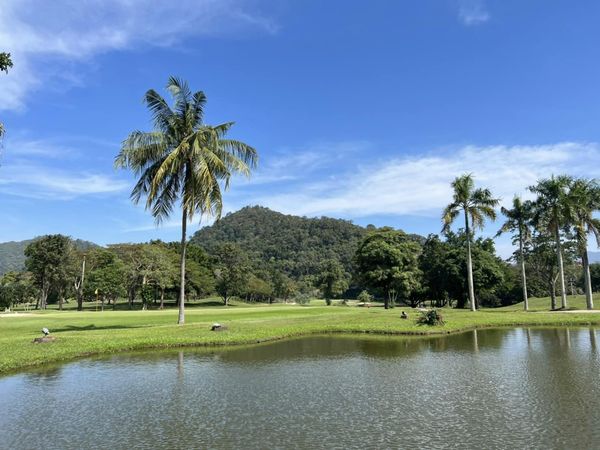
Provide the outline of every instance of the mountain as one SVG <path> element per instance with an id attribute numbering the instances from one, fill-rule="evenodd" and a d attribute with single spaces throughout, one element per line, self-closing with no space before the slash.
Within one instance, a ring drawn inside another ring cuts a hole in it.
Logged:
<path id="1" fill-rule="evenodd" d="M 371 226 L 367 228 L 356 225 L 349 221 L 325 217 L 311 218 L 287 215 L 259 206 L 248 206 L 226 216 L 211 226 L 205 227 L 195 233 L 191 241 L 213 255 L 217 246 L 226 242 L 235 242 L 248 253 L 254 266 L 259 269 L 273 265 L 282 270 L 295 279 L 317 274 L 322 261 L 330 258 L 337 259 L 343 264 L 347 271 L 351 272 L 352 261 L 359 242 Z M 414 238 L 418 240 L 423 239 L 415 234 Z"/>
<path id="2" fill-rule="evenodd" d="M 190 241 L 212 253 L 221 243 L 234 242 L 249 254 L 251 261 L 263 267 L 270 262 L 296 279 L 315 273 L 321 261 L 328 258 L 337 258 L 349 271 L 359 240 L 366 234 L 366 228 L 355 225 L 349 221 L 324 217 L 318 218 L 309 218 L 283 214 L 260 206 L 244 207 L 236 212 L 227 215 L 211 226 L 205 227 L 195 233 Z"/>
<path id="3" fill-rule="evenodd" d="M 13 241 L 0 243 L 0 275 L 13 270 L 17 271 L 23 269 L 25 260 L 24 251 L 28 244 L 40 238 L 38 237 L 32 239 L 20 241 Z M 95 243 L 78 239 L 73 241 L 76 248 L 80 250 L 85 250 L 91 247 L 98 247 Z"/>

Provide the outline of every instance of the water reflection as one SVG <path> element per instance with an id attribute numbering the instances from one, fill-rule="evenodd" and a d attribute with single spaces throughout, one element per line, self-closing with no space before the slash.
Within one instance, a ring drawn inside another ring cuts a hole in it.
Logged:
<path id="1" fill-rule="evenodd" d="M 267 447 L 406 448 L 600 448 L 600 372 L 595 329 L 526 329 L 480 330 L 449 336 L 414 338 L 355 336 L 342 337 L 320 336 L 231 349 L 192 349 L 113 356 L 86 360 L 0 379 L 0 429 L 11 431 L 0 435 L 0 448 L 20 449 L 47 446 L 58 448 L 261 448 Z M 41 421 L 40 405 L 49 405 Z"/>

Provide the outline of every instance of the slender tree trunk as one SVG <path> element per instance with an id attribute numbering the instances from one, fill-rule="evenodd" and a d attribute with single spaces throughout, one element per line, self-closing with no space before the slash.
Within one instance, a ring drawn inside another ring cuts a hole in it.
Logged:
<path id="1" fill-rule="evenodd" d="M 586 299 L 586 305 L 588 310 L 592 310 L 594 307 L 593 302 L 593 298 L 590 273 L 588 251 L 587 253 L 587 248 L 584 248 L 582 252 L 582 261 L 584 274 L 584 278 Z"/>
<path id="2" fill-rule="evenodd" d="M 519 230 L 519 235 L 520 257 L 521 268 L 522 284 L 523 291 L 524 309 L 527 312 L 529 308 L 528 301 L 528 297 L 526 277 L 525 262 L 523 246 L 523 238 L 521 230 Z"/>
<path id="3" fill-rule="evenodd" d="M 163 288 L 161 288 L 160 303 L 159 309 L 161 309 L 161 311 L 164 307 L 164 293 L 165 289 Z"/>
<path id="4" fill-rule="evenodd" d="M 567 309 L 567 298 L 565 285 L 565 281 L 563 259 L 560 238 L 560 231 L 557 223 L 555 231 L 556 247 L 559 269 L 559 273 L 561 292 L 561 305 L 563 309 Z"/>
<path id="5" fill-rule="evenodd" d="M 186 240 L 187 212 L 187 210 L 184 206 L 182 214 L 182 231 L 181 244 L 180 283 L 179 306 L 179 311 L 178 324 L 183 325 L 185 321 L 185 270 L 186 248 L 187 243 Z"/>
<path id="6" fill-rule="evenodd" d="M 551 306 L 552 311 L 557 309 L 556 288 L 556 277 L 553 279 L 551 279 L 549 284 L 550 286 Z"/>
<path id="7" fill-rule="evenodd" d="M 83 295 L 85 273 L 86 261 L 85 255 L 82 264 L 82 270 L 80 282 L 78 287 L 77 288 L 77 310 L 82 312 L 83 308 L 83 299 L 84 293 Z"/>
<path id="8" fill-rule="evenodd" d="M 465 217 L 465 226 L 467 241 L 467 265 L 468 289 L 469 299 L 471 306 L 471 311 L 476 311 L 475 297 L 474 294 L 472 262 L 471 249 L 471 237 L 469 224 L 467 210 L 464 211 Z"/>

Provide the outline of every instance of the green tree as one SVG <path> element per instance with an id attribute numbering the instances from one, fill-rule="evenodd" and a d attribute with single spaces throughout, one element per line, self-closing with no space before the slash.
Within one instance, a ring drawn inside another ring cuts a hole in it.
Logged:
<path id="1" fill-rule="evenodd" d="M 331 304 L 331 300 L 343 294 L 347 290 L 349 285 L 348 278 L 341 263 L 335 259 L 328 259 L 322 262 L 320 273 L 318 277 L 318 286 L 321 290 L 328 306 Z"/>
<path id="2" fill-rule="evenodd" d="M 222 208 L 221 184 L 227 189 L 232 174 L 238 173 L 249 175 L 258 158 L 255 149 L 240 141 L 224 138 L 234 123 L 230 122 L 214 126 L 203 124 L 203 115 L 206 98 L 202 91 L 192 93 L 187 84 L 172 76 L 167 84 L 167 88 L 173 98 L 172 108 L 154 89 L 146 92 L 145 101 L 153 116 L 154 132 L 133 131 L 125 141 L 115 162 L 116 166 L 133 170 L 140 177 L 132 192 L 132 199 L 136 204 L 142 197 L 146 197 L 146 208 L 151 210 L 156 221 L 160 222 L 171 215 L 175 202 L 180 198 L 182 211 L 181 226 L 180 285 L 178 324 L 184 324 L 185 290 L 185 270 L 187 239 L 186 230 L 187 222 L 192 220 L 196 214 L 220 217 Z"/>
<path id="3" fill-rule="evenodd" d="M 5 274 L 0 278 L 0 307 L 10 309 L 15 304 L 25 303 L 30 301 L 36 295 L 31 274 L 28 272 L 17 272 L 13 271 Z"/>
<path id="4" fill-rule="evenodd" d="M 420 276 L 420 271 L 418 267 L 418 259 L 421 249 L 420 245 L 403 232 L 387 228 L 383 228 L 368 234 L 360 243 L 355 258 L 355 263 L 358 274 L 366 286 L 379 290 L 384 297 L 384 302 L 386 310 L 393 305 L 398 297 L 409 298 Z"/>
<path id="5" fill-rule="evenodd" d="M 85 288 L 89 296 L 97 295 L 101 299 L 102 305 L 102 311 L 104 309 L 105 300 L 112 304 L 114 310 L 118 298 L 126 294 L 126 277 L 125 266 L 115 253 L 104 249 L 96 249 L 93 256 L 94 260 L 93 269 L 89 271 L 87 282 Z"/>
<path id="6" fill-rule="evenodd" d="M 600 209 L 600 187 L 595 180 L 578 179 L 573 181 L 567 196 L 566 202 L 568 219 L 573 227 L 575 236 L 577 243 L 577 248 L 582 262 L 584 277 L 584 287 L 586 298 L 586 304 L 588 309 L 593 309 L 593 299 L 588 252 L 588 235 L 591 234 L 595 235 L 596 244 L 600 246 L 600 220 L 594 217 L 594 213 Z"/>
<path id="7" fill-rule="evenodd" d="M 33 276 L 35 285 L 39 290 L 39 297 L 36 308 L 46 309 L 48 295 L 51 289 L 61 288 L 67 277 L 66 273 L 69 266 L 69 259 L 71 252 L 72 241 L 69 237 L 58 234 L 56 235 L 47 235 L 31 243 L 26 247 L 25 252 L 26 259 L 25 264 L 27 270 L 31 272 Z"/>
<path id="8" fill-rule="evenodd" d="M 499 200 L 493 197 L 491 193 L 488 189 L 475 188 L 472 174 L 465 174 L 455 179 L 451 184 L 453 189 L 453 201 L 445 208 L 442 219 L 444 226 L 442 231 L 448 231 L 451 225 L 462 212 L 464 214 L 465 226 L 465 231 L 467 239 L 467 276 L 469 299 L 472 311 L 476 310 L 475 296 L 474 291 L 472 257 L 471 250 L 472 238 L 471 225 L 473 229 L 482 228 L 486 218 L 495 220 L 496 216 L 495 208 L 498 204 Z"/>
<path id="9" fill-rule="evenodd" d="M 247 256 L 238 245 L 230 243 L 220 245 L 216 254 L 217 263 L 215 271 L 216 279 L 216 289 L 218 293 L 222 298 L 225 306 L 227 306 L 230 298 L 231 297 L 242 293 L 245 286 L 251 273 L 249 261 Z"/>
<path id="10" fill-rule="evenodd" d="M 519 245 L 519 254 L 518 259 L 521 269 L 521 277 L 523 297 L 524 306 L 524 310 L 528 312 L 528 297 L 525 260 L 524 255 L 524 243 L 531 238 L 531 231 L 529 225 L 532 213 L 532 206 L 531 202 L 524 202 L 516 195 L 513 199 L 513 206 L 510 210 L 504 207 L 500 208 L 502 213 L 507 219 L 501 227 L 496 236 L 500 235 L 503 233 L 516 231 L 516 239 Z"/>
<path id="11" fill-rule="evenodd" d="M 562 308 L 567 308 L 567 300 L 565 283 L 564 266 L 561 239 L 561 229 L 568 227 L 568 218 L 567 205 L 568 191 L 573 181 L 571 177 L 563 175 L 541 180 L 534 186 L 529 187 L 530 191 L 537 195 L 535 203 L 534 217 L 533 222 L 535 227 L 542 231 L 546 231 L 553 236 L 555 243 L 555 249 L 557 260 L 561 294 L 561 304 Z"/>

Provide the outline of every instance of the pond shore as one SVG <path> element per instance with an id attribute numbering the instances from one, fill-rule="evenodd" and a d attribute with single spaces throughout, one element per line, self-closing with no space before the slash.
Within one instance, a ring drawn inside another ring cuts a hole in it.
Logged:
<path id="1" fill-rule="evenodd" d="M 99 312 L 53 311 L 0 314 L 0 375 L 21 369 L 93 355 L 154 348 L 170 348 L 188 346 L 216 346 L 250 344 L 306 335 L 333 333 L 363 333 L 387 335 L 437 335 L 491 327 L 524 326 L 579 326 L 600 325 L 600 314 L 590 314 L 586 311 L 544 312 L 526 312 L 504 308 L 477 311 L 442 309 L 445 325 L 429 327 L 416 324 L 416 319 L 420 313 L 416 310 L 399 307 L 389 310 L 379 307 L 367 308 L 336 306 L 261 305 L 245 307 L 240 306 L 189 308 L 186 312 L 186 325 L 176 326 L 177 313 L 175 309 L 141 311 L 111 311 Z M 42 344 L 33 344 L 34 338 L 40 337 L 43 327 L 48 328 L 56 341 Z M 217 333 L 209 329 L 214 322 L 226 325 L 228 329 Z M 402 310 L 408 313 L 408 320 L 400 317 Z"/>

